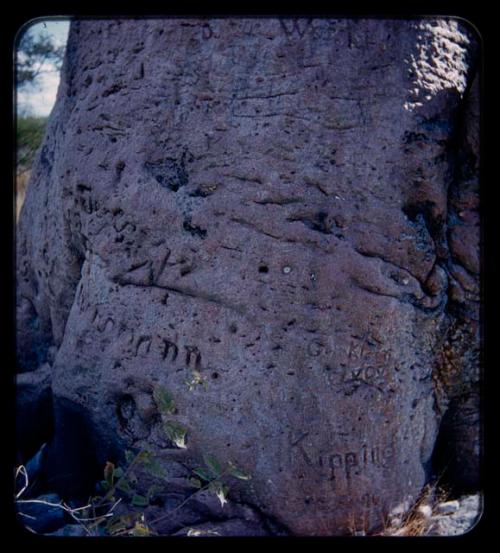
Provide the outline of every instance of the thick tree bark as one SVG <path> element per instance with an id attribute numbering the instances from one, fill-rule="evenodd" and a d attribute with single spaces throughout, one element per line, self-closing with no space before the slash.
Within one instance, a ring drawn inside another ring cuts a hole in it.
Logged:
<path id="1" fill-rule="evenodd" d="M 389 510 L 406 498 L 416 498 L 432 474 L 431 460 L 443 414 L 447 425 L 438 456 L 455 480 L 478 485 L 478 322 L 479 290 L 477 37 L 461 20 L 243 19 L 91 20 L 72 23 L 57 103 L 29 187 L 18 230 L 18 346 L 20 371 L 51 370 L 56 420 L 55 444 L 64 442 L 63 403 L 72 402 L 87 418 L 99 464 L 124 447 L 148 445 L 164 457 L 194 467 L 207 452 L 252 474 L 252 480 L 234 486 L 234 497 L 253 505 L 299 535 L 341 534 L 378 527 Z M 177 415 L 159 415 L 152 394 L 159 384 L 170 390 L 177 406 Z M 161 430 L 166 418 L 187 427 L 187 449 L 177 449 Z"/>

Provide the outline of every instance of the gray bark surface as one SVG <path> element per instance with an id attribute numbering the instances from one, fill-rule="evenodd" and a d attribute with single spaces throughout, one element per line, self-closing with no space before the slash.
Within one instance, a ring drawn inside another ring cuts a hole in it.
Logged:
<path id="1" fill-rule="evenodd" d="M 336 535 L 379 526 L 390 509 L 407 497 L 416 499 L 427 479 L 442 420 L 448 429 L 438 441 L 443 461 L 458 481 L 477 486 L 479 437 L 478 383 L 479 379 L 478 42 L 470 28 L 460 20 L 238 19 L 88 20 L 72 23 L 58 98 L 30 183 L 17 230 L 18 349 L 19 371 L 32 372 L 50 366 L 57 441 L 66 436 L 62 405 L 73 404 L 83 413 L 101 465 L 124 447 L 149 445 L 164 459 L 195 467 L 206 452 L 251 474 L 252 480 L 234 485 L 231 494 L 299 535 Z M 166 438 L 152 392 L 160 385 L 171 391 L 178 413 L 166 418 L 187 428 L 187 449 L 179 449 Z"/>

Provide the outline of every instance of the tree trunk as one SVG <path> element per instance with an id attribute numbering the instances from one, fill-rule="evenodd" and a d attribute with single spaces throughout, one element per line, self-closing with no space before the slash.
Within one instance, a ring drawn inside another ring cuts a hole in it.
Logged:
<path id="1" fill-rule="evenodd" d="M 446 465 L 455 482 L 478 486 L 478 320 L 479 298 L 478 149 L 477 36 L 460 20 L 246 19 L 228 18 L 73 21 L 57 101 L 29 186 L 18 227 L 18 354 L 20 371 L 51 370 L 56 424 L 53 451 L 59 451 L 71 429 L 63 424 L 68 402 L 86 418 L 99 466 L 125 448 L 149 446 L 162 457 L 196 468 L 207 453 L 252 475 L 252 480 L 231 483 L 231 497 L 252 505 L 297 535 L 337 535 L 379 528 L 389 510 L 407 498 L 415 500 L 432 475 Z M 153 393 L 166 388 L 175 402 L 176 413 L 159 412 Z M 164 428 L 173 422 L 187 428 L 186 449 L 177 447 Z M 434 469 L 431 459 L 444 413 L 446 425 Z"/>

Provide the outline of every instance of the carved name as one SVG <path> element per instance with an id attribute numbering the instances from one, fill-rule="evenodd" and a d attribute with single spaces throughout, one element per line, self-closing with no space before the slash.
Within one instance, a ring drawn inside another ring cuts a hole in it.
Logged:
<path id="1" fill-rule="evenodd" d="M 323 455 L 319 459 L 319 466 L 329 471 L 329 480 L 334 481 L 343 475 L 349 481 L 354 475 L 359 475 L 371 466 L 387 468 L 395 457 L 395 451 L 392 445 L 384 447 L 363 444 L 359 451 L 352 451 L 341 453 L 336 452 Z"/>
<path id="2" fill-rule="evenodd" d="M 142 335 L 136 338 L 132 335 L 130 341 L 134 357 L 141 356 L 147 356 L 157 352 L 162 360 L 169 365 L 176 365 L 180 367 L 198 371 L 202 370 L 202 356 L 199 348 L 195 345 L 187 345 L 179 346 L 177 342 L 172 339 L 161 336 Z"/>

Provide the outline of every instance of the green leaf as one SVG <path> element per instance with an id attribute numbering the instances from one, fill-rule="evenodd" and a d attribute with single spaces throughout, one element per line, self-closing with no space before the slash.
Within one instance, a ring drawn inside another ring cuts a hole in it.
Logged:
<path id="1" fill-rule="evenodd" d="M 230 462 L 228 464 L 229 470 L 229 474 L 232 476 L 241 480 L 249 480 L 251 479 L 251 475 L 243 472 L 237 466 Z"/>
<path id="2" fill-rule="evenodd" d="M 133 489 L 127 479 L 122 478 L 117 482 L 116 487 L 119 490 L 127 494 L 129 494 L 133 493 Z"/>
<path id="3" fill-rule="evenodd" d="M 147 497 L 138 494 L 134 494 L 132 498 L 132 505 L 138 507 L 145 507 L 149 505 L 149 502 Z"/>
<path id="4" fill-rule="evenodd" d="M 213 492 L 217 497 L 221 504 L 222 509 L 224 506 L 227 502 L 227 496 L 229 492 L 229 487 L 225 485 L 220 481 L 216 480 L 211 482 L 209 486 L 209 490 Z"/>
<path id="5" fill-rule="evenodd" d="M 174 414 L 178 411 L 172 397 L 168 390 L 162 386 L 157 386 L 153 392 L 153 397 L 159 411 L 165 414 Z"/>
<path id="6" fill-rule="evenodd" d="M 192 484 L 195 488 L 199 488 L 198 489 L 202 487 L 202 483 L 199 479 L 192 477 L 188 479 L 191 485 Z"/>
<path id="7" fill-rule="evenodd" d="M 207 482 L 211 481 L 213 478 L 209 472 L 205 469 L 200 467 L 193 470 L 193 473 L 200 477 L 203 480 Z"/>
<path id="8" fill-rule="evenodd" d="M 124 473 L 123 469 L 120 467 L 116 467 L 114 470 L 113 476 L 115 479 L 119 479 L 123 477 Z"/>
<path id="9" fill-rule="evenodd" d="M 148 463 L 150 462 L 152 458 L 152 454 L 151 452 L 146 450 L 141 450 L 137 456 L 137 460 L 140 462 L 144 463 Z"/>
<path id="10" fill-rule="evenodd" d="M 186 446 L 185 440 L 187 433 L 187 429 L 177 423 L 173 422 L 166 422 L 163 427 L 166 434 L 170 441 L 174 443 L 178 447 L 185 450 Z"/>
<path id="11" fill-rule="evenodd" d="M 113 535 L 120 531 L 131 527 L 140 517 L 140 513 L 136 512 L 131 512 L 121 515 L 116 515 L 109 519 L 106 528 L 108 534 Z"/>
<path id="12" fill-rule="evenodd" d="M 148 503 L 154 496 L 158 495 L 158 493 L 162 491 L 162 487 L 159 486 L 155 484 L 152 484 L 148 489 L 146 496 L 148 500 Z"/>
<path id="13" fill-rule="evenodd" d="M 167 479 L 167 473 L 160 463 L 156 459 L 152 458 L 150 461 L 145 464 L 144 469 L 151 475 L 157 478 L 162 479 Z"/>
<path id="14" fill-rule="evenodd" d="M 214 476 L 215 478 L 219 478 L 222 472 L 222 467 L 220 463 L 214 456 L 210 455 L 204 455 L 204 460 L 207 467 Z"/>

